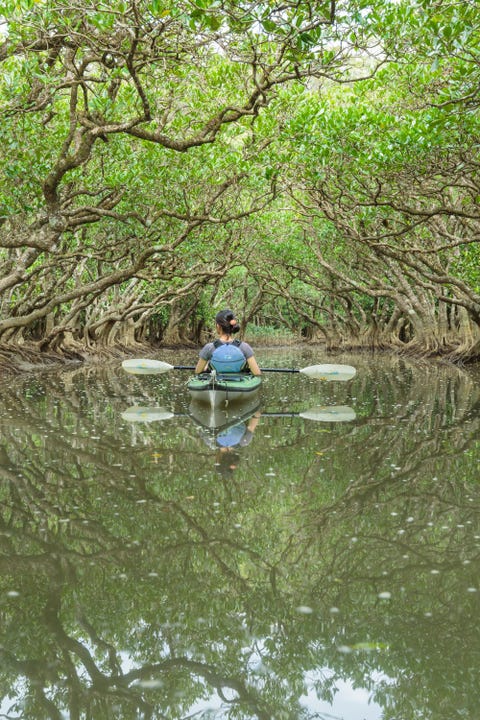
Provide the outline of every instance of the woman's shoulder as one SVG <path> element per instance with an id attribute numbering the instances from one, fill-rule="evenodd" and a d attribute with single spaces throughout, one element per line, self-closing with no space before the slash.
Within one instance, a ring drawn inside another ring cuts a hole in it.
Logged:
<path id="1" fill-rule="evenodd" d="M 204 345 L 200 351 L 199 356 L 203 359 L 210 359 L 211 356 L 215 348 L 214 342 L 209 342 Z"/>
<path id="2" fill-rule="evenodd" d="M 253 356 L 254 352 L 252 348 L 248 342 L 242 341 L 239 346 L 244 355 L 248 358 Z"/>

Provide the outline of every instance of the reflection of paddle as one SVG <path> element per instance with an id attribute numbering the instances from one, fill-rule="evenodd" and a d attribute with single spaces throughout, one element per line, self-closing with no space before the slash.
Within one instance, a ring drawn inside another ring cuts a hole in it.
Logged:
<path id="1" fill-rule="evenodd" d="M 348 422 L 356 419 L 356 414 L 352 407 L 346 406 L 317 406 L 303 412 L 263 413 L 262 416 L 279 417 L 299 417 L 310 420 L 325 422 Z"/>
<path id="2" fill-rule="evenodd" d="M 175 416 L 176 414 L 161 407 L 152 407 L 132 406 L 122 413 L 122 418 L 130 422 L 149 422 L 161 420 L 168 420 Z"/>
<path id="3" fill-rule="evenodd" d="M 323 364 L 321 365 L 314 365 L 299 369 L 291 368 L 261 368 L 262 372 L 291 373 L 300 373 L 312 378 L 327 381 L 346 381 L 352 379 L 356 373 L 356 369 L 348 365 Z M 166 362 L 152 359 L 143 359 L 129 359 L 122 362 L 122 367 L 127 373 L 140 375 L 145 374 L 159 374 L 167 372 L 171 370 L 194 370 L 195 366 L 172 365 Z"/>
<path id="4" fill-rule="evenodd" d="M 340 422 L 351 421 L 355 419 L 356 415 L 353 409 L 347 406 L 317 406 L 303 412 L 285 412 L 275 413 L 271 412 L 261 413 L 261 417 L 299 417 L 309 420 L 325 422 Z M 150 407 L 132 406 L 122 413 L 122 418 L 129 422 L 151 422 L 161 420 L 167 420 L 177 416 L 185 417 L 188 414 L 182 413 L 174 413 L 161 407 Z M 239 422 L 238 418 L 233 422 Z"/>

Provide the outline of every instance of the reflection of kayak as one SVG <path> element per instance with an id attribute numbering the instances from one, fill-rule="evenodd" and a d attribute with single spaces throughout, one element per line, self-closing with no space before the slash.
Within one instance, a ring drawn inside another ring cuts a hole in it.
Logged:
<path id="1" fill-rule="evenodd" d="M 241 402 L 237 402 L 227 406 L 211 407 L 207 403 L 192 400 L 189 409 L 189 415 L 201 429 L 202 439 L 211 449 L 225 447 L 231 448 L 242 445 L 248 445 L 252 437 L 252 431 L 249 431 L 248 422 L 260 408 L 259 399 L 251 396 Z"/>
<path id="2" fill-rule="evenodd" d="M 230 402 L 237 402 L 244 401 L 253 397 L 257 396 L 262 382 L 261 377 L 243 373 L 216 374 L 214 373 L 202 373 L 190 379 L 187 383 L 187 387 L 193 399 L 199 402 L 206 403 L 212 408 L 219 407 L 226 405 Z"/>
<path id="3" fill-rule="evenodd" d="M 193 399 L 189 407 L 189 415 L 196 423 L 204 428 L 215 430 L 220 430 L 231 426 L 250 418 L 260 408 L 260 401 L 256 392 L 248 397 L 241 403 L 236 403 L 232 406 L 222 406 L 210 407 L 205 403 Z"/>

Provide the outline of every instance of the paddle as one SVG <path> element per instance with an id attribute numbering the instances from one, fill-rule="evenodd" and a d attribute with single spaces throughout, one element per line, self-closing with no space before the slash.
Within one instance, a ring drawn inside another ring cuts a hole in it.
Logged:
<path id="1" fill-rule="evenodd" d="M 275 413 L 271 412 L 261 413 L 261 417 L 299 417 L 310 420 L 325 422 L 342 422 L 355 420 L 356 416 L 355 411 L 351 408 L 347 406 L 317 406 L 302 412 L 283 412 Z M 130 422 L 150 422 L 162 420 L 168 420 L 176 416 L 186 417 L 187 413 L 174 413 L 161 407 L 154 407 L 132 406 L 122 413 L 122 418 Z"/>
<path id="2" fill-rule="evenodd" d="M 347 381 L 353 378 L 356 374 L 356 370 L 353 366 L 337 364 L 323 364 L 319 365 L 314 365 L 299 369 L 291 368 L 261 368 L 261 372 L 292 373 L 300 373 L 315 379 L 327 381 Z M 141 359 L 129 359 L 122 362 L 122 368 L 128 373 L 137 375 L 150 374 L 159 374 L 174 370 L 194 370 L 195 366 L 173 365 L 162 361 L 151 359 Z"/>

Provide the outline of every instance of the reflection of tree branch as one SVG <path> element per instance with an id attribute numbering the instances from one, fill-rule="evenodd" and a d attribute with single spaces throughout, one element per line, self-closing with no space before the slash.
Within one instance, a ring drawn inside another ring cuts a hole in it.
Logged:
<path id="1" fill-rule="evenodd" d="M 184 657 L 179 657 L 166 660 L 163 662 L 145 666 L 127 673 L 121 677 L 122 684 L 130 684 L 138 680 L 147 679 L 156 674 L 176 668 L 186 669 L 202 677 L 216 689 L 218 693 L 226 702 L 235 703 L 241 702 L 243 707 L 247 707 L 261 720 L 270 720 L 276 714 L 266 710 L 263 702 L 258 693 L 251 688 L 242 680 L 225 675 L 212 665 L 195 661 Z M 239 695 L 235 700 L 228 700 L 223 693 L 226 688 L 233 690 Z"/>
<path id="2" fill-rule="evenodd" d="M 61 605 L 59 593 L 54 587 L 50 594 L 45 611 L 47 625 L 63 650 L 70 670 L 69 683 L 73 691 L 72 696 L 77 696 L 81 687 L 75 667 L 71 660 L 72 656 L 78 658 L 92 680 L 91 693 L 104 693 L 115 688 L 120 695 L 134 700 L 145 711 L 151 708 L 137 694 L 134 687 L 129 687 L 136 681 L 148 679 L 160 672 L 166 672 L 176 668 L 184 669 L 202 677 L 216 689 L 219 695 L 225 702 L 236 703 L 240 702 L 250 708 L 260 720 L 270 720 L 272 714 L 263 707 L 263 703 L 257 692 L 247 686 L 246 682 L 240 679 L 227 676 L 211 665 L 181 657 L 172 658 L 158 663 L 143 666 L 121 675 L 115 658 L 115 674 L 107 675 L 100 670 L 90 652 L 81 642 L 66 633 L 60 620 Z M 27 669 L 36 680 L 44 667 L 38 660 L 31 663 L 20 663 L 12 658 L 17 670 L 24 675 Z M 84 618 L 81 623 L 88 627 L 90 636 L 94 642 L 108 648 L 111 660 L 113 648 L 102 640 Z M 228 700 L 223 692 L 227 688 L 236 692 L 238 697 L 233 700 Z M 56 707 L 54 718 L 61 717 Z"/>
<path id="3" fill-rule="evenodd" d="M 45 662 L 46 659 L 21 661 L 17 660 L 12 653 L 8 652 L 5 648 L 0 648 L 0 656 L 3 667 L 11 667 L 17 675 L 25 677 L 31 680 L 35 695 L 40 704 L 45 708 L 46 714 L 51 720 L 62 720 L 63 716 L 53 702 L 46 696 L 43 688 L 50 682 L 57 679 L 56 673 L 52 668 L 50 664 Z"/>
<path id="4" fill-rule="evenodd" d="M 209 553 L 224 574 L 235 582 L 244 592 L 248 590 L 248 585 L 243 578 L 232 570 L 222 559 L 215 550 L 215 546 L 218 542 L 217 537 L 210 537 L 204 528 L 176 502 L 174 502 L 170 505 L 183 517 L 186 522 L 196 533 L 202 537 L 206 547 L 208 547 Z"/>
<path id="5" fill-rule="evenodd" d="M 109 676 L 100 671 L 88 649 L 79 641 L 66 634 L 59 617 L 61 609 L 60 592 L 51 591 L 45 610 L 45 619 L 48 626 L 64 652 L 64 659 L 70 670 L 69 683 L 72 693 L 72 699 L 77 699 L 82 687 L 78 677 L 75 665 L 71 660 L 72 656 L 78 658 L 92 680 L 91 689 L 83 691 L 87 694 L 103 694 L 114 686 L 117 690 L 117 694 L 134 702 L 145 713 L 145 717 L 151 717 L 152 707 L 147 703 L 136 693 L 130 689 L 126 690 L 123 676 L 116 675 Z M 62 717 L 59 713 L 58 718 Z"/>
<path id="6" fill-rule="evenodd" d="M 120 671 L 120 664 L 118 659 L 117 652 L 113 645 L 103 640 L 98 634 L 93 626 L 86 617 L 82 609 L 79 606 L 77 613 L 79 623 L 85 630 L 88 634 L 92 642 L 96 644 L 99 647 L 104 649 L 108 654 L 111 671 L 118 674 Z"/>

